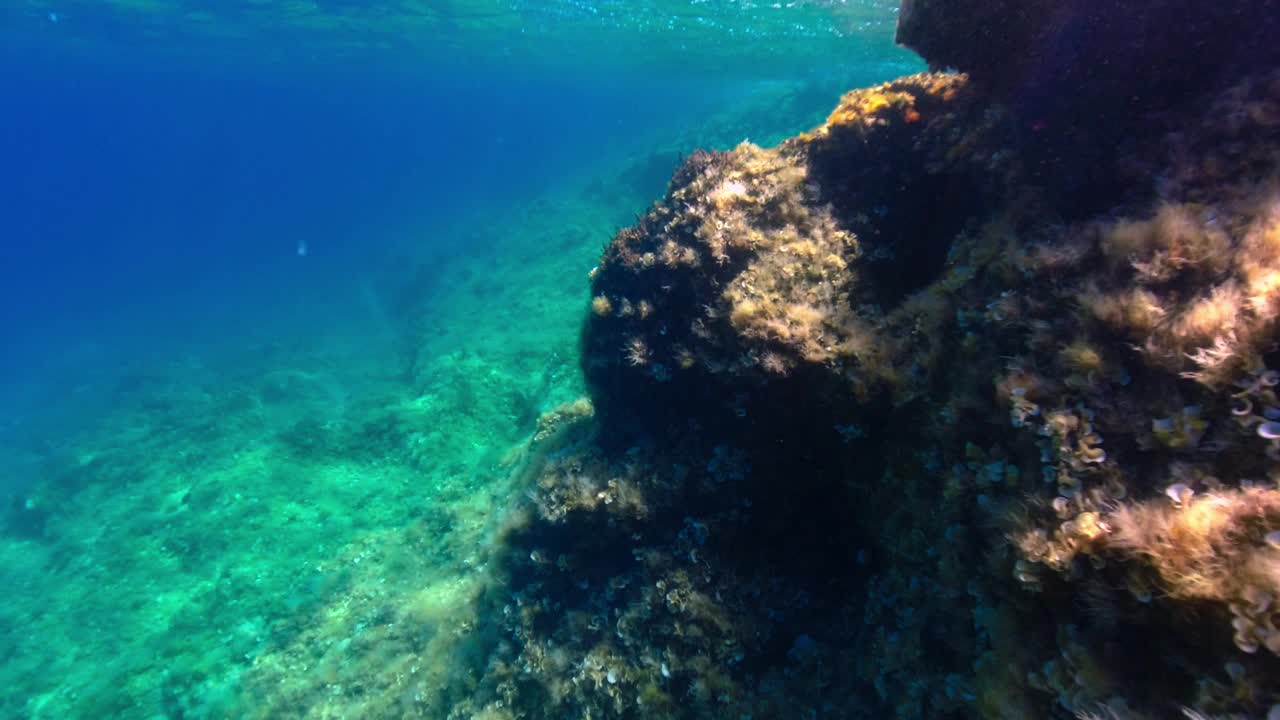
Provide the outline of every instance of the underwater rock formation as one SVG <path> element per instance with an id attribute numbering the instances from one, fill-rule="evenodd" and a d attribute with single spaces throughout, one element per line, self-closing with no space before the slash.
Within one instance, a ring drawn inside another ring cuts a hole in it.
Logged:
<path id="1" fill-rule="evenodd" d="M 1274 0 L 1227 0 L 1218 3 L 1195 0 L 1139 0 L 1117 4 L 1093 0 L 904 0 L 900 13 L 897 41 L 918 52 L 934 68 L 966 72 L 983 93 L 1005 105 L 1021 135 L 1016 142 L 1026 162 L 1028 178 L 1059 198 L 1069 198 L 1085 215 L 1105 212 L 1126 189 L 1122 178 L 1112 177 L 1114 152 L 1134 153 L 1130 145 L 1153 138 L 1164 113 L 1186 112 L 1184 105 L 1258 70 L 1280 64 L 1280 45 L 1273 40 L 1280 31 L 1280 4 Z"/>
<path id="2" fill-rule="evenodd" d="M 898 717 L 902 718 L 1273 717 L 1280 701 L 1280 444 L 1280 73 L 1265 52 L 1247 71 L 1228 63 L 1169 94 L 1159 111 L 1126 124 L 1143 132 L 1100 153 L 1054 155 L 1060 174 L 1046 177 L 1045 146 L 1071 147 L 1040 135 L 980 65 L 966 75 L 922 74 L 846 95 L 824 125 L 775 147 L 694 153 L 676 173 L 664 198 L 610 242 L 592 276 L 592 303 L 583 331 L 583 366 L 594 400 L 551 415 L 517 475 L 524 491 L 499 536 L 499 580 L 489 592 L 483 620 L 504 630 L 458 717 Z M 917 2 L 903 16 L 904 37 L 939 28 L 954 4 Z M 966 65 L 942 38 L 918 45 L 932 62 Z M 1062 4 L 1021 4 L 1026 43 L 1043 25 L 1031 15 Z M 972 3 L 979 23 L 1008 3 Z M 1179 74 L 1186 65 L 1160 54 L 1161 72 Z"/>
<path id="3" fill-rule="evenodd" d="M 646 410 L 715 422 L 757 416 L 775 418 L 801 411 L 808 418 L 820 411 L 831 421 L 855 422 L 858 405 L 849 401 L 851 393 L 865 400 L 881 387 L 898 384 L 915 370 L 897 361 L 898 347 L 875 336 L 877 325 L 911 314 L 912 295 L 943 272 L 952 236 L 980 220 L 989 199 L 999 196 L 998 118 L 986 115 L 962 76 L 920 75 L 847 95 L 824 126 L 767 150 L 746 143 L 727 153 L 695 152 L 675 175 L 666 199 L 612 241 L 593 277 L 593 317 L 584 330 L 584 367 L 602 413 L 610 419 L 619 412 L 649 421 Z M 792 389 L 813 396 L 817 405 L 797 409 Z"/>
<path id="4" fill-rule="evenodd" d="M 1108 95 L 1134 110 L 1152 109 L 1154 103 L 1172 101 L 1280 59 L 1280 51 L 1273 39 L 1280 24 L 1280 5 L 1273 0 L 1226 0 L 1210 3 L 1193 0 L 1136 0 L 1122 4 L 1091 0 L 904 0 L 900 7 L 897 41 L 917 52 L 935 68 L 964 71 L 990 91 L 1015 100 L 1029 93 L 1045 99 L 1055 95 L 1068 105 L 1086 94 L 1093 100 Z"/>

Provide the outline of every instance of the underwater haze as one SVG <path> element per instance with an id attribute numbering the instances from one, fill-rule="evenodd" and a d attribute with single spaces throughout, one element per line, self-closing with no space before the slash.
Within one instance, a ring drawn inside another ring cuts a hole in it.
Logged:
<path id="1" fill-rule="evenodd" d="M 457 629 L 479 625 L 474 608 L 492 579 L 488 548 L 512 493 L 513 459 L 546 411 L 584 394 L 577 335 L 589 301 L 588 274 L 611 235 L 660 197 L 677 163 L 696 148 L 730 148 L 747 139 L 766 146 L 821 123 L 842 91 L 920 70 L 924 63 L 892 42 L 897 3 L 881 0 L 815 2 L 487 0 L 360 2 L 140 0 L 12 0 L 0 8 L 0 65 L 5 109 L 0 119 L 0 338 L 0 472 L 4 525 L 0 540 L 0 718 L 446 717 L 486 660 L 457 654 Z M 392 624 L 416 626 L 412 648 L 381 635 Z"/>
<path id="2" fill-rule="evenodd" d="M 6 0 L 0 21 L 0 720 L 382 720 L 1280 720 L 1280 42 L 1279 0 Z"/>

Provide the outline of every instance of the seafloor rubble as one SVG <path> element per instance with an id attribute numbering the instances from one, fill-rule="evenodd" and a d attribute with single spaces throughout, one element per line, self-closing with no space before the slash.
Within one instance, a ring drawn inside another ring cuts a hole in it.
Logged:
<path id="1" fill-rule="evenodd" d="M 592 398 L 546 419 L 515 480 L 524 489 L 499 534 L 498 578 L 485 597 L 479 627 L 501 627 L 452 716 L 498 718 L 624 717 L 822 718 L 1273 717 L 1280 713 L 1280 407 L 1280 73 L 1265 51 L 1248 64 L 1239 53 L 1133 109 L 1106 105 L 1123 78 L 1079 109 L 1067 94 L 1042 105 L 983 74 L 999 64 L 982 55 L 978 75 L 923 74 L 847 94 L 824 125 L 773 147 L 694 153 L 676 173 L 664 198 L 609 243 L 596 270 L 581 346 Z M 1237 4 L 1226 26 L 1210 11 L 1195 28 L 1215 48 L 1252 11 L 1262 32 L 1274 21 L 1265 3 Z M 966 54 L 928 53 L 954 39 L 922 40 L 930 3 L 918 2 L 905 16 L 908 39 L 939 64 L 964 66 Z M 1153 42 L 1162 73 L 1180 73 L 1196 52 Z M 1125 111 L 1124 132 L 1086 124 Z M 1040 111 L 1071 107 L 1071 123 Z M 1152 69 L 1122 76 L 1146 84 Z"/>

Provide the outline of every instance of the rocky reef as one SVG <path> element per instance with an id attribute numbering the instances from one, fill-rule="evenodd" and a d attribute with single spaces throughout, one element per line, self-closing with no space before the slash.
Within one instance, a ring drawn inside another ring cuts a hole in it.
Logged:
<path id="1" fill-rule="evenodd" d="M 935 65 L 972 73 L 925 73 L 845 95 L 824 125 L 775 146 L 692 153 L 672 178 L 664 198 L 609 243 L 591 277 L 592 298 L 582 333 L 582 363 L 592 397 L 544 416 L 514 475 L 519 497 L 498 534 L 497 579 L 485 594 L 478 626 L 498 629 L 451 716 L 494 718 L 1054 718 L 1275 717 L 1280 714 L 1280 202 L 1280 75 L 1272 3 L 1147 2 L 1103 12 L 1094 3 L 906 2 L 899 34 Z M 1149 28 L 1161 18 L 1178 26 L 1145 45 L 1124 29 Z M 1151 88 L 1139 103 L 1120 89 Z"/>

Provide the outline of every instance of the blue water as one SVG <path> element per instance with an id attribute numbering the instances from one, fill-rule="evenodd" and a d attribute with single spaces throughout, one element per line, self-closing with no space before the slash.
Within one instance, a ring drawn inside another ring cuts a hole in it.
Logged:
<path id="1" fill-rule="evenodd" d="M 23 340 L 64 326 L 72 333 L 90 331 L 123 311 L 175 313 L 244 302 L 277 301 L 297 284 L 367 266 L 407 243 L 430 253 L 425 233 L 467 209 L 494 210 L 612 157 L 617 166 L 646 143 L 678 137 L 687 144 L 730 144 L 740 138 L 697 137 L 698 120 L 762 91 L 808 85 L 815 89 L 807 117 L 745 118 L 741 135 L 784 135 L 802 128 L 841 89 L 916 68 L 913 58 L 888 46 L 893 8 L 869 8 L 863 12 L 879 21 L 867 31 L 839 39 L 850 60 L 812 52 L 786 34 L 829 13 L 807 14 L 794 24 L 761 14 L 761 41 L 781 25 L 779 48 L 767 54 L 735 51 L 732 36 L 698 34 L 705 25 L 726 21 L 749 28 L 752 15 L 734 5 L 644 7 L 630 17 L 625 4 L 605 3 L 607 25 L 582 23 L 586 5 L 546 3 L 476 8 L 521 21 L 519 55 L 512 56 L 511 35 L 444 27 L 433 32 L 387 20 L 379 30 L 418 47 L 332 50 L 336 31 L 276 39 L 207 37 L 177 2 L 145 20 L 106 5 L 29 3 L 4 11 L 11 43 L 0 64 L 6 95 L 0 153 L 4 157 L 2 234 L 9 252 L 0 277 L 3 335 Z M 262 31 L 235 11 L 202 21 L 228 33 Z M 688 12 L 700 13 L 655 32 L 661 11 Z M 602 26 L 629 38 L 625 43 L 600 46 Z M 444 40 L 457 45 L 451 52 L 434 47 Z M 298 244 L 307 245 L 306 263 L 299 262 Z"/>
<path id="2" fill-rule="evenodd" d="M 531 413 L 581 392 L 574 342 L 587 300 L 585 278 L 609 236 L 660 196 L 678 157 L 700 147 L 730 147 L 747 138 L 767 145 L 821 122 L 842 91 L 921 69 L 920 61 L 891 44 L 896 3 L 880 0 L 776 6 L 726 2 L 257 2 L 16 0 L 0 8 L 0 339 L 0 509 L 0 581 L 13 590 L 0 606 L 3 717 L 240 717 L 255 672 L 273 679 L 271 659 L 324 624 L 308 613 L 348 602 L 326 572 L 368 543 L 393 545 L 422 505 L 502 508 L 493 463 L 528 431 Z M 486 515 L 433 556 L 445 560 L 395 574 L 411 596 L 483 544 Z M 382 490 L 352 494 L 347 477 L 361 478 Z M 406 445 L 383 446 L 388 427 L 407 435 Z"/>
<path id="3" fill-rule="evenodd" d="M 602 80 L 573 87 L 553 78 L 439 78 L 431 72 L 402 76 L 331 71 L 219 73 L 206 68 L 100 64 L 71 59 L 17 69 L 7 86 L 14 113 L 7 117 L 2 150 L 7 160 L 5 234 L 15 255 L 4 265 L 5 308 L 23 310 L 12 320 L 28 329 L 53 321 L 81 322 L 111 303 L 196 302 L 274 291 L 308 273 L 364 262 L 395 244 L 414 228 L 429 227 L 463 208 L 497 207 L 569 172 L 662 115 L 662 108 L 689 103 L 697 88 L 609 87 Z M 629 102 L 627 92 L 642 92 L 655 102 L 636 107 Z M 307 265 L 298 262 L 298 243 L 307 243 Z"/>

